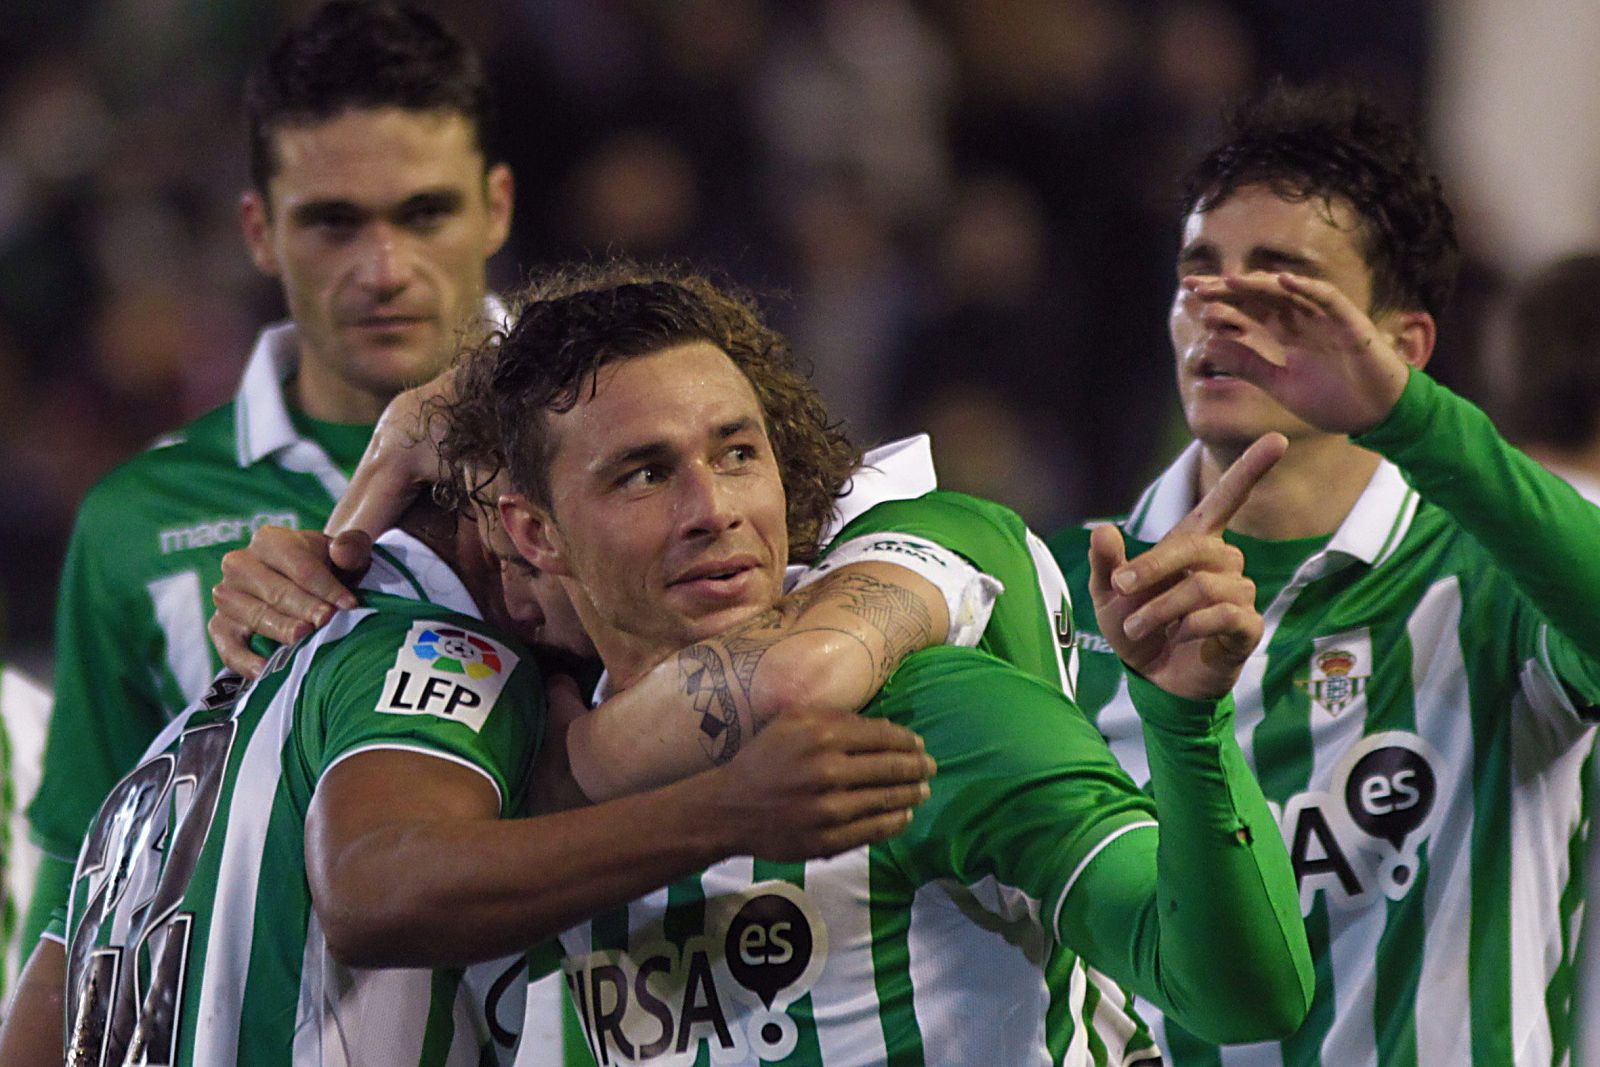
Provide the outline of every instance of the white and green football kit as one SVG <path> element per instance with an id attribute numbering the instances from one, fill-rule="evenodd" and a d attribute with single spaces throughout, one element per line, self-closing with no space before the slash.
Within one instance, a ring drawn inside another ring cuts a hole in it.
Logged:
<path id="1" fill-rule="evenodd" d="M 1271 817 L 1226 726 L 1228 711 L 1145 692 L 1159 781 L 1184 803 L 1160 811 L 1119 769 L 1102 739 L 1057 688 L 975 649 L 939 647 L 910 655 L 864 711 L 915 729 L 939 764 L 930 795 L 904 833 L 886 842 L 803 864 L 732 858 L 562 934 L 563 968 L 598 1063 L 839 1066 L 1092 1063 L 1087 1033 L 1051 1015 L 1056 1001 L 1045 972 L 1052 955 L 1083 953 L 1116 977 L 1188 1008 L 1199 1027 L 1258 1025 L 1252 1020 L 1218 1019 L 1207 996 L 1228 986 L 1230 974 L 1216 972 L 1219 897 L 1251 936 L 1227 943 L 1233 959 L 1268 960 L 1280 978 L 1242 998 L 1268 1013 L 1309 1000 L 1310 968 L 1289 947 L 1298 926 L 1291 871 L 1272 833 Z"/>
<path id="2" fill-rule="evenodd" d="M 297 364 L 297 345 L 291 324 L 262 331 L 234 401 L 200 418 L 114 470 L 92 489 L 78 512 L 58 598 L 55 644 L 55 695 L 41 785 L 28 813 L 34 837 L 46 853 L 46 869 L 29 924 L 36 932 L 65 897 L 64 877 L 103 798 L 171 719 L 203 693 L 220 666 L 204 629 L 213 608 L 210 589 L 221 579 L 221 556 L 248 543 L 254 529 L 265 524 L 320 529 L 346 484 L 371 428 L 314 424 L 292 412 L 283 391 Z"/>
<path id="3" fill-rule="evenodd" d="M 1574 1003 L 1578 1005 L 1600 1005 L 1600 912 L 1585 906 L 1579 940 L 1579 956 L 1576 966 Z M 1572 1062 L 1581 1065 L 1600 1064 L 1600 1012 L 1574 1011 L 1575 1032 Z M 1600 480 L 1585 472 L 1547 463 L 1547 468 L 1574 487 L 1583 498 L 1600 507 Z M 1592 832 L 1600 813 L 1600 762 L 1591 760 L 1588 803 L 1588 817 Z M 1585 876 L 1586 887 L 1600 884 L 1600 848 L 1590 847 Z"/>
<path id="4" fill-rule="evenodd" d="M 342 612 L 301 645 L 279 650 L 259 682 L 245 688 L 235 674 L 222 674 L 206 697 L 165 730 L 148 757 L 113 788 L 83 845 L 64 929 L 68 971 L 67 1060 L 73 1064 L 268 1065 L 368 1064 L 449 1067 L 509 1062 L 521 1023 L 527 967 L 523 957 L 452 969 L 364 969 L 345 966 L 331 956 L 312 905 L 305 869 L 305 818 L 320 779 L 341 760 L 375 749 L 400 749 L 458 763 L 484 775 L 500 796 L 502 817 L 520 812 L 544 715 L 537 672 L 510 640 L 483 623 L 465 587 L 439 556 L 398 530 L 380 539 L 356 609 Z"/>
<path id="5" fill-rule="evenodd" d="M 1273 544 L 1239 538 L 1266 622 L 1265 636 L 1234 691 L 1238 740 L 1275 809 L 1294 865 L 1317 972 L 1317 996 L 1305 1026 L 1284 1043 L 1220 1048 L 1197 1040 L 1170 1020 L 1152 1020 L 1174 1065 L 1545 1065 L 1569 1062 L 1574 934 L 1583 903 L 1584 795 L 1600 692 L 1600 512 L 1501 439 L 1480 410 L 1416 372 L 1385 423 L 1355 440 L 1386 458 L 1338 530 L 1328 539 Z M 1145 751 L 1120 663 L 1095 631 L 1093 613 L 1080 605 L 1080 700 L 1134 779 L 1145 780 Z M 1197 445 L 1149 489 L 1123 524 L 1135 552 L 1164 535 L 1196 503 Z M 1087 590 L 1086 531 L 1076 529 L 1051 542 L 1075 592 Z"/>
<path id="6" fill-rule="evenodd" d="M 1004 589 L 985 608 L 975 627 L 963 627 L 963 597 L 949 596 L 952 625 L 947 644 L 974 646 L 1060 689 L 1071 700 L 1075 694 L 1077 654 L 1071 635 L 1072 606 L 1065 579 L 1046 546 L 1014 512 L 997 504 L 957 493 L 931 492 L 915 498 L 881 502 L 847 522 L 819 562 L 796 583 L 807 584 L 839 565 L 874 558 L 903 565 L 945 589 L 943 552 L 953 552 L 987 578 L 998 580 Z M 1151 1033 L 1132 1012 L 1127 992 L 1092 969 L 1085 969 L 1071 953 L 1057 953 L 1048 963 L 1053 1000 L 1050 1016 L 1051 1034 L 1059 1053 L 1075 1040 L 1084 1043 L 1093 1063 L 1118 1067 L 1154 1061 L 1159 1055 Z"/>
<path id="7" fill-rule="evenodd" d="M 29 840 L 23 812 L 37 788 L 50 700 L 49 692 L 24 673 L 0 663 L 0 1005 L 4 1001 L 26 958 L 21 931 L 23 911 L 27 906 L 39 858 L 38 848 Z"/>
<path id="8" fill-rule="evenodd" d="M 791 576 L 793 587 L 808 584 L 840 565 L 872 560 L 896 563 L 924 576 L 944 593 L 950 608 L 952 644 L 976 645 L 1060 693 L 1072 691 L 1071 660 L 1063 657 L 1060 622 L 1071 617 L 1064 580 L 1045 546 L 1014 513 L 996 504 L 955 493 L 931 491 L 907 500 L 898 494 L 917 482 L 900 469 L 887 487 L 862 474 L 845 504 L 846 519 L 816 566 Z M 1027 964 L 1029 996 L 1039 994 L 1041 1036 L 1031 1033 L 1057 1062 L 1129 1063 L 1154 1057 L 1152 1040 L 1124 1009 L 1124 999 L 1114 984 L 1086 974 L 1074 955 L 1046 939 L 1039 943 L 1039 960 Z M 701 1049 L 693 1038 L 686 1063 L 709 1056 L 719 1063 L 730 1050 L 714 1040 Z M 630 1044 L 626 1038 L 614 1048 L 592 1034 L 595 1054 L 610 1063 Z M 1081 715 L 1067 701 L 1056 701 L 1051 710 L 1084 725 Z M 750 868 L 749 859 L 733 862 L 735 871 Z"/>

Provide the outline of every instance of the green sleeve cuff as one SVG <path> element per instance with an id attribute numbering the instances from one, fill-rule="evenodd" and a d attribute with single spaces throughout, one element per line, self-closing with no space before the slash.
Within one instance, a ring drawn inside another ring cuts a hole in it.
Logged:
<path id="1" fill-rule="evenodd" d="M 1409 370 L 1407 383 L 1388 416 L 1377 425 L 1363 433 L 1351 436 L 1354 443 L 1382 454 L 1428 439 L 1427 433 L 1437 401 L 1435 395 L 1442 387 L 1429 376 L 1412 366 Z"/>
<path id="2" fill-rule="evenodd" d="M 1213 740 L 1232 732 L 1233 702 L 1230 694 L 1218 700 L 1191 699 L 1171 694 L 1131 669 L 1125 670 L 1130 698 L 1145 726 L 1176 737 L 1194 740 Z"/>

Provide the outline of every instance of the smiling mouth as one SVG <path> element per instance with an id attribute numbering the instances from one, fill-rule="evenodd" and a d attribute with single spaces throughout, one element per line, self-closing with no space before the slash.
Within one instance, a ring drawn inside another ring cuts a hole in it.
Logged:
<path id="1" fill-rule="evenodd" d="M 687 576 L 674 580 L 670 585 L 684 585 L 702 582 L 719 582 L 731 580 L 740 576 L 753 569 L 752 565 L 742 564 L 719 570 Z"/>

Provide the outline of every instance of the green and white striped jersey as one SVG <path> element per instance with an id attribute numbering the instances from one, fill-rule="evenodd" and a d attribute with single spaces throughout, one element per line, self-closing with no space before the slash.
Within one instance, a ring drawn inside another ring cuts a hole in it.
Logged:
<path id="1" fill-rule="evenodd" d="M 1216 1048 L 1156 1022 L 1172 1064 L 1247 1065 L 1545 1065 L 1567 1062 L 1571 1036 L 1573 937 L 1583 898 L 1585 768 L 1593 751 L 1595 705 L 1600 702 L 1600 556 L 1600 512 L 1501 440 L 1480 410 L 1416 372 L 1388 421 L 1356 442 L 1387 456 L 1338 530 L 1322 545 L 1293 546 L 1238 540 L 1261 593 L 1266 632 L 1235 690 L 1237 738 L 1276 811 L 1295 869 L 1317 971 L 1317 997 L 1302 1031 L 1283 1043 Z M 1121 665 L 1097 632 L 1088 601 L 1087 531 L 1074 529 L 1051 541 L 1080 603 L 1080 698 L 1135 781 L 1147 778 L 1139 729 Z M 1198 446 L 1193 446 L 1144 494 L 1124 524 L 1133 554 L 1163 536 L 1196 502 Z"/>
<path id="2" fill-rule="evenodd" d="M 1064 576 L 1045 543 L 1010 509 L 986 500 L 948 491 L 934 491 L 914 498 L 882 501 L 845 524 L 811 574 L 825 573 L 841 548 L 852 561 L 864 551 L 922 572 L 933 569 L 918 557 L 918 542 L 928 542 L 950 550 L 1004 585 L 975 646 L 1075 697 L 1078 654 L 1072 638 L 1072 601 Z M 1076 1035 L 1088 1035 L 1094 1063 L 1119 1067 L 1154 1060 L 1157 1052 L 1151 1033 L 1132 1012 L 1127 993 L 1100 973 L 1084 968 L 1071 953 L 1060 953 L 1047 964 L 1054 1001 L 1050 1018 L 1060 1046 Z"/>
<path id="3" fill-rule="evenodd" d="M 342 965 L 330 955 L 311 903 L 305 868 L 305 818 L 319 780 L 338 761 L 372 749 L 406 749 L 462 764 L 483 774 L 499 792 L 503 817 L 519 812 L 542 723 L 542 696 L 535 669 L 505 637 L 483 624 L 466 588 L 440 558 L 408 535 L 394 531 L 381 538 L 357 608 L 343 613 L 301 645 L 280 650 L 259 682 L 244 689 L 236 675 L 222 674 L 206 698 L 168 726 L 145 760 L 113 789 L 86 839 L 78 864 L 66 925 L 69 1063 L 159 1063 L 185 1067 L 214 1065 L 414 1064 L 423 1067 L 508 1063 L 521 1024 L 527 963 L 520 957 L 459 969 L 360 969 Z"/>
<path id="4" fill-rule="evenodd" d="M 1060 930 L 1062 901 L 1089 861 L 1113 838 L 1133 832 L 1153 833 L 1153 804 L 1117 769 L 1102 740 L 1055 688 L 974 650 L 940 647 L 911 655 L 865 711 L 916 729 L 941 765 L 932 792 L 905 833 L 885 843 L 806 863 L 771 863 L 744 857 L 725 861 L 562 934 L 563 967 L 598 1063 L 855 1065 L 878 1064 L 1044 1064 L 1062 1062 L 1046 1034 L 1052 997 L 1043 972 Z M 1088 1039 L 1080 1032 L 1059 1035 L 1074 1047 L 1065 1062 L 1081 1064 Z"/>
<path id="5" fill-rule="evenodd" d="M 202 695 L 220 666 L 204 629 L 213 608 L 210 589 L 221 580 L 221 556 L 248 543 L 254 529 L 266 524 L 319 529 L 347 484 L 346 472 L 319 444 L 297 431 L 283 389 L 299 358 L 292 324 L 266 328 L 259 337 L 234 400 L 170 435 L 111 472 L 89 492 L 77 516 L 58 598 L 55 644 L 55 696 L 43 780 L 29 815 L 34 835 L 47 853 L 71 862 L 102 799 L 174 715 Z"/>
<path id="6" fill-rule="evenodd" d="M 38 850 L 28 839 L 23 811 L 38 787 L 39 770 L 50 701 L 50 694 L 30 677 L 11 667 L 0 663 L 0 1004 L 4 1003 L 27 955 L 21 943 L 21 920 L 28 901 L 39 860 Z"/>

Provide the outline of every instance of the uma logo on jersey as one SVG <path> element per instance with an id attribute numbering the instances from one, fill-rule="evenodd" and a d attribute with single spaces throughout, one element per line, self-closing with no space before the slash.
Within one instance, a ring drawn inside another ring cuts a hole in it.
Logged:
<path id="1" fill-rule="evenodd" d="M 463 723 L 475 731 L 480 730 L 519 658 L 499 642 L 437 622 L 423 621 L 413 623 L 391 669 L 386 673 L 383 694 L 376 711 L 397 714 L 431 715 Z"/>
<path id="2" fill-rule="evenodd" d="M 1314 638 L 1308 678 L 1296 679 L 1295 684 L 1307 692 L 1313 705 L 1331 717 L 1364 706 L 1364 693 L 1372 672 L 1372 658 L 1370 634 L 1366 627 L 1342 633 Z"/>
<path id="3" fill-rule="evenodd" d="M 780 1060 L 790 1055 L 798 1045 L 799 1029 L 786 1009 L 806 994 L 818 979 L 828 956 L 827 929 L 804 891 L 788 882 L 773 881 L 707 900 L 704 932 L 677 945 L 662 938 L 624 952 L 606 951 L 566 959 L 563 965 L 571 995 L 599 1067 L 617 1063 L 693 1064 L 703 1042 L 713 1063 Z"/>
<path id="4" fill-rule="evenodd" d="M 1369 735 L 1347 752 L 1334 771 L 1330 791 L 1297 793 L 1284 807 L 1279 821 L 1300 890 L 1302 912 L 1309 915 L 1317 893 L 1324 892 L 1331 904 L 1359 908 L 1382 898 L 1399 901 L 1416 884 L 1420 866 L 1419 849 L 1431 836 L 1439 817 L 1439 755 L 1423 738 L 1408 732 L 1390 731 Z"/>

